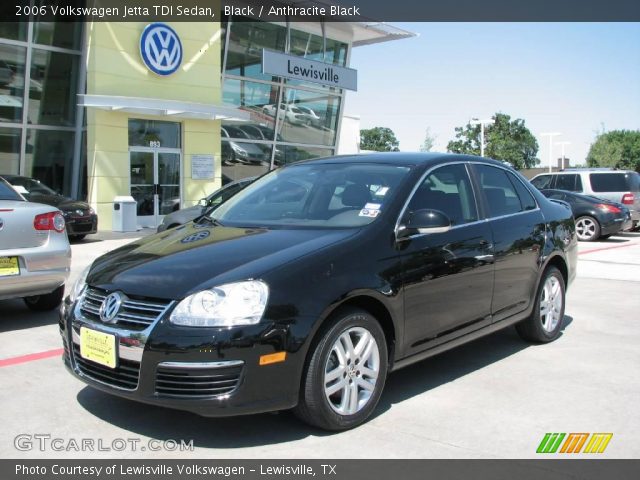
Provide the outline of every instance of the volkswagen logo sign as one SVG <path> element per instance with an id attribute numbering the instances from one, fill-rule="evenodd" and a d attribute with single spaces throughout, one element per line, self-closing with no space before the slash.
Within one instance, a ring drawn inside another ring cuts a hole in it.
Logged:
<path id="1" fill-rule="evenodd" d="M 100 307 L 99 311 L 99 315 L 101 320 L 106 323 L 114 323 L 123 301 L 123 298 L 121 294 L 117 292 L 115 292 L 108 295 L 103 301 Z"/>
<path id="2" fill-rule="evenodd" d="M 189 235 L 185 237 L 181 240 L 181 243 L 190 243 L 205 239 L 205 238 L 209 237 L 211 231 L 207 230 L 203 230 Z"/>
<path id="3" fill-rule="evenodd" d="M 142 59 L 146 66 L 153 72 L 159 75 L 166 76 L 175 72 L 179 67 L 182 61 L 182 46 L 179 37 L 173 29 L 164 23 L 155 23 L 147 25 L 143 31 L 140 40 L 140 51 Z"/>

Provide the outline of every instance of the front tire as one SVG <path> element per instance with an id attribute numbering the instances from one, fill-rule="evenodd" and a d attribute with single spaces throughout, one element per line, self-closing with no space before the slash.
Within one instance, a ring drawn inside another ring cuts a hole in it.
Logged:
<path id="1" fill-rule="evenodd" d="M 382 328 L 376 319 L 367 312 L 359 309 L 345 309 L 335 315 L 317 343 L 312 347 L 313 351 L 305 369 L 301 389 L 300 402 L 293 412 L 303 421 L 313 426 L 332 431 L 339 431 L 352 428 L 365 422 L 375 409 L 382 393 L 388 370 L 388 357 L 386 341 Z"/>
<path id="2" fill-rule="evenodd" d="M 31 311 L 49 311 L 55 309 L 61 304 L 64 294 L 64 284 L 49 294 L 32 296 L 23 298 L 26 305 Z"/>
<path id="3" fill-rule="evenodd" d="M 578 218 L 575 222 L 576 228 L 576 234 L 579 241 L 583 241 L 590 242 L 594 241 L 598 239 L 600 235 L 600 227 L 599 223 L 595 218 L 588 216 L 583 216 Z"/>
<path id="4" fill-rule="evenodd" d="M 565 303 L 565 285 L 564 278 L 559 270 L 552 266 L 547 268 L 541 281 L 535 299 L 535 303 L 533 311 L 530 317 L 516 325 L 516 329 L 518 333 L 524 340 L 537 343 L 547 343 L 556 339 L 560 334 L 564 317 Z"/>

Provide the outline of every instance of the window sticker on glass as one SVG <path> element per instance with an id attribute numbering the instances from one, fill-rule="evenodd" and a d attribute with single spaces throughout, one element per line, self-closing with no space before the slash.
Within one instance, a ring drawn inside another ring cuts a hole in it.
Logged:
<path id="1" fill-rule="evenodd" d="M 380 204 L 372 203 L 368 203 L 359 211 L 359 216 L 364 217 L 376 218 L 379 215 L 380 211 Z"/>
<path id="2" fill-rule="evenodd" d="M 375 192 L 375 196 L 378 197 L 384 197 L 387 193 L 389 191 L 389 187 L 385 186 L 380 188 L 376 191 Z"/>

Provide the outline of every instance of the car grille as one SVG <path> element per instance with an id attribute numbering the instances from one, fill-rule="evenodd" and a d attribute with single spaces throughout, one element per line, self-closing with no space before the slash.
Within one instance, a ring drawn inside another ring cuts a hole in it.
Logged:
<path id="1" fill-rule="evenodd" d="M 223 395 L 230 393 L 238 386 L 242 371 L 242 365 L 219 368 L 178 368 L 159 365 L 157 369 L 156 384 L 156 393 L 163 396 L 180 397 L 207 397 Z"/>
<path id="2" fill-rule="evenodd" d="M 140 369 L 140 363 L 133 361 L 120 358 L 117 366 L 114 370 L 81 357 L 79 345 L 73 343 L 73 354 L 76 365 L 82 374 L 102 383 L 119 388 L 133 390 L 137 389 Z"/>
<path id="3" fill-rule="evenodd" d="M 134 330 L 143 330 L 152 324 L 164 313 L 171 303 L 170 300 L 145 299 L 141 300 L 128 298 L 123 301 L 119 311 L 113 322 L 114 326 L 119 326 Z M 99 311 L 102 303 L 109 292 L 96 288 L 88 287 L 79 310 L 88 319 L 96 321 L 100 321 Z"/>

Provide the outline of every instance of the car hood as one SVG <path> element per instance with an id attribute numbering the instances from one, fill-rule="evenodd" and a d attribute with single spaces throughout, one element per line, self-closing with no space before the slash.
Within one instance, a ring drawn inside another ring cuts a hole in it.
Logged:
<path id="1" fill-rule="evenodd" d="M 34 194 L 29 196 L 29 200 L 33 202 L 41 203 L 53 206 L 63 211 L 66 211 L 80 209 L 87 210 L 90 206 L 86 202 L 75 200 L 59 195 L 50 195 Z"/>
<path id="2" fill-rule="evenodd" d="M 204 226 L 190 223 L 140 240 L 121 247 L 98 258 L 93 264 L 87 280 L 90 285 L 108 290 L 120 290 L 129 295 L 160 298 L 181 299 L 194 292 L 225 283 L 260 277 L 272 269 L 346 239 L 353 235 L 357 230 L 348 229 L 342 230 L 237 228 L 217 226 Z"/>

